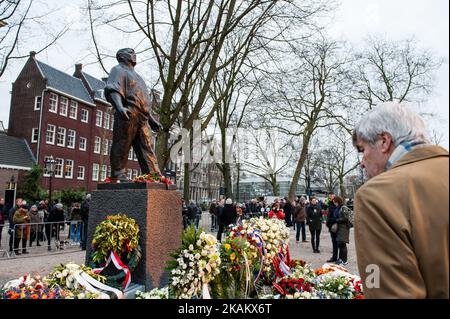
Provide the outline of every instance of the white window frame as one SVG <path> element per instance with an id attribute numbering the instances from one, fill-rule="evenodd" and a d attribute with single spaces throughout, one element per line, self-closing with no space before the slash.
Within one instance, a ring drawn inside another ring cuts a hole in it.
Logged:
<path id="1" fill-rule="evenodd" d="M 61 96 L 60 100 L 60 104 L 59 113 L 61 116 L 66 116 L 67 118 L 69 103 L 69 99 L 63 96 Z"/>
<path id="2" fill-rule="evenodd" d="M 63 147 L 65 146 L 66 138 L 66 128 L 62 127 L 58 127 L 57 131 L 56 144 L 57 146 L 61 146 Z M 59 141 L 59 137 L 62 136 L 63 136 L 63 140 L 61 144 Z M 63 130 L 64 134 L 60 133 L 60 130 Z"/>
<path id="3" fill-rule="evenodd" d="M 73 100 L 70 100 L 69 111 L 69 118 L 77 120 L 78 108 L 78 102 Z"/>
<path id="4" fill-rule="evenodd" d="M 76 141 L 76 131 L 74 130 L 68 129 L 67 134 L 67 148 L 74 149 L 75 149 Z M 71 133 L 73 133 L 73 136 L 71 136 Z M 72 141 L 72 143 L 69 142 Z M 74 138 L 71 138 L 72 137 Z"/>
<path id="5" fill-rule="evenodd" d="M 58 113 L 58 95 L 54 93 L 50 93 L 49 111 L 50 112 L 54 113 Z"/>
<path id="6" fill-rule="evenodd" d="M 54 176 L 57 178 L 63 178 L 63 175 L 64 159 L 60 158 L 55 158 L 54 171 Z M 58 163 L 59 162 L 61 163 Z"/>
<path id="7" fill-rule="evenodd" d="M 104 114 L 104 128 L 109 130 L 110 128 L 110 122 L 111 114 L 110 114 L 106 112 Z"/>
<path id="8" fill-rule="evenodd" d="M 39 129 L 37 128 L 32 128 L 31 141 L 31 143 L 36 143 L 38 142 L 39 134 Z"/>
<path id="9" fill-rule="evenodd" d="M 131 180 L 132 178 L 133 170 L 131 169 L 127 169 L 127 178 Z"/>
<path id="10" fill-rule="evenodd" d="M 92 178 L 93 181 L 98 181 L 99 175 L 99 164 L 95 163 L 93 163 Z"/>
<path id="11" fill-rule="evenodd" d="M 103 123 L 103 112 L 100 110 L 96 110 L 96 126 L 98 127 L 102 127 Z"/>
<path id="12" fill-rule="evenodd" d="M 114 117 L 112 114 L 111 119 L 110 130 L 112 131 L 113 130 L 114 122 Z"/>
<path id="13" fill-rule="evenodd" d="M 51 124 L 47 124 L 46 137 L 46 144 L 49 144 L 54 145 L 55 143 L 56 126 Z M 51 136 L 51 140 L 49 140 L 49 131 L 52 135 Z M 52 128 L 54 129 L 51 129 Z"/>
<path id="14" fill-rule="evenodd" d="M 67 179 L 73 179 L 74 161 L 69 159 L 66 159 L 66 163 L 64 167 L 65 167 L 64 173 L 64 177 Z M 71 161 L 71 165 L 69 164 Z M 69 167 L 70 169 L 70 170 L 68 169 Z M 68 174 L 69 173 L 71 174 Z"/>
<path id="15" fill-rule="evenodd" d="M 102 151 L 103 155 L 108 155 L 109 153 L 109 140 L 107 139 L 103 139 L 102 146 Z"/>
<path id="16" fill-rule="evenodd" d="M 81 109 L 81 113 L 80 118 L 81 116 L 81 122 L 86 123 L 88 123 L 89 119 L 89 111 L 86 109 Z"/>
<path id="17" fill-rule="evenodd" d="M 85 167 L 83 166 L 78 166 L 77 173 L 77 180 L 84 180 L 85 178 Z"/>
<path id="18" fill-rule="evenodd" d="M 133 148 L 130 148 L 128 156 L 128 160 L 133 160 L 133 156 L 134 152 Z"/>
<path id="19" fill-rule="evenodd" d="M 45 177 L 49 177 L 50 175 L 47 171 L 47 165 L 44 164 L 43 172 L 43 176 Z M 51 156 L 44 156 L 44 163 L 50 160 L 51 158 Z"/>
<path id="20" fill-rule="evenodd" d="M 37 111 L 41 109 L 42 102 L 42 98 L 39 94 L 39 96 L 35 96 L 34 110 Z"/>
<path id="21" fill-rule="evenodd" d="M 111 166 L 108 166 L 107 172 L 107 176 L 110 177 L 111 175 Z"/>
<path id="22" fill-rule="evenodd" d="M 135 179 L 138 175 L 138 171 L 139 170 L 135 169 L 133 171 L 133 179 Z"/>
<path id="23" fill-rule="evenodd" d="M 96 136 L 94 138 L 94 153 L 96 154 L 100 154 L 101 152 L 101 148 L 102 142 L 100 137 Z"/>
<path id="24" fill-rule="evenodd" d="M 100 175 L 100 181 L 104 181 L 106 179 L 107 175 L 107 165 L 103 165 L 101 166 Z"/>
<path id="25" fill-rule="evenodd" d="M 87 147 L 87 138 L 85 137 L 81 137 L 80 135 L 79 146 L 79 150 L 84 151 L 86 151 Z M 82 141 L 84 141 L 84 147 L 82 147 Z"/>

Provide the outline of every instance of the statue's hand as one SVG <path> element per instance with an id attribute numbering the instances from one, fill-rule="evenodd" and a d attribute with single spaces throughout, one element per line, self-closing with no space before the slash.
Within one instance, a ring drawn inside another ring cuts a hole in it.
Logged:
<path id="1" fill-rule="evenodd" d="M 117 107 L 117 110 L 121 116 L 129 120 L 129 115 L 127 114 L 131 112 L 130 111 L 128 108 L 123 107 L 119 107 L 118 109 Z"/>
<path id="2" fill-rule="evenodd" d="M 161 124 L 157 121 L 152 118 L 150 118 L 149 121 L 150 128 L 155 132 L 160 132 L 163 128 Z"/>

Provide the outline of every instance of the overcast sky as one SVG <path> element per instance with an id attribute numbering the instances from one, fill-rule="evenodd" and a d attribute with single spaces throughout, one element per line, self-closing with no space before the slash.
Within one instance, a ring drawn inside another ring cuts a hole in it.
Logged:
<path id="1" fill-rule="evenodd" d="M 330 34 L 339 39 L 348 41 L 357 47 L 368 35 L 381 34 L 390 40 L 399 40 L 414 37 L 421 48 L 431 49 L 437 56 L 445 58 L 445 62 L 436 74 L 437 81 L 435 90 L 427 103 L 420 108 L 431 110 L 438 115 L 427 123 L 441 133 L 444 139 L 442 143 L 445 148 L 449 149 L 449 4 L 449 0 L 341 0 L 341 5 L 328 29 Z M 88 54 L 89 40 L 89 33 L 85 31 L 74 31 L 65 35 L 58 45 L 36 56 L 39 60 L 72 75 L 75 63 L 84 63 L 83 58 Z M 16 79 L 25 62 L 22 60 L 13 62 L 0 80 L 0 119 L 7 128 L 9 115 L 11 83 Z M 84 5 L 85 1 L 51 0 L 46 3 L 53 2 L 62 8 L 64 20 L 74 22 L 75 29 L 80 29 L 84 26 L 82 22 L 85 17 L 78 8 L 77 2 Z M 85 65 L 83 70 L 99 78 L 105 76 L 96 65 Z M 118 42 L 113 34 L 107 34 L 102 37 L 110 37 L 112 45 Z M 120 39 L 120 46 L 127 47 L 126 39 Z"/>

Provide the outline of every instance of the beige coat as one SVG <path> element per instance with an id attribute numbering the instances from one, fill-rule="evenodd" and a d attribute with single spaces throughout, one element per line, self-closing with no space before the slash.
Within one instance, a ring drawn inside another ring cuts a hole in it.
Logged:
<path id="1" fill-rule="evenodd" d="M 360 188 L 355 197 L 355 242 L 359 272 L 362 278 L 365 298 L 449 298 L 449 153 L 443 148 L 436 146 L 425 146 L 416 149 L 406 154 L 387 171 L 371 179 Z M 368 288 L 366 284 L 375 283 L 372 265 L 377 265 L 379 269 L 379 288 Z"/>

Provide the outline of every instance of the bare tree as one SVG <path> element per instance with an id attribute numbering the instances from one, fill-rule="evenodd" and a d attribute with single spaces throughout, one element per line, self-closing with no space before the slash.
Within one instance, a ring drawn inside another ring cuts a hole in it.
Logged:
<path id="1" fill-rule="evenodd" d="M 340 50 L 341 44 L 321 37 L 304 44 L 292 45 L 295 60 L 286 60 L 287 66 L 280 77 L 274 78 L 269 87 L 265 86 L 261 91 L 267 109 L 266 114 L 270 126 L 277 127 L 280 131 L 297 138 L 296 143 L 301 145 L 300 155 L 293 175 L 288 196 L 290 200 L 294 199 L 301 172 L 308 153 L 309 143 L 316 130 L 325 127 L 338 125 L 349 127 L 344 113 L 338 113 L 345 105 L 341 99 L 346 81 L 346 71 L 344 67 L 348 61 Z"/>
<path id="2" fill-rule="evenodd" d="M 400 102 L 407 101 L 422 102 L 430 95 L 434 86 L 434 81 L 433 77 L 434 73 L 442 64 L 443 60 L 435 57 L 432 52 L 419 48 L 417 44 L 413 39 L 409 39 L 401 41 L 388 41 L 380 37 L 369 37 L 366 41 L 366 49 L 356 55 L 358 60 L 356 73 L 353 78 L 355 90 L 353 98 L 363 103 L 365 109 L 369 109 L 380 102 L 391 101 L 396 100 Z"/>
<path id="3" fill-rule="evenodd" d="M 11 60 L 25 58 L 29 56 L 30 46 L 26 45 L 34 40 L 41 42 L 38 49 L 33 48 L 32 50 L 39 53 L 45 50 L 57 42 L 69 28 L 69 26 L 65 26 L 55 30 L 55 24 L 50 30 L 45 28 L 45 23 L 54 10 L 46 10 L 44 5 L 41 1 L 35 0 L 2 0 L 0 3 L 0 77 L 3 75 Z"/>
<path id="4" fill-rule="evenodd" d="M 245 171 L 260 177 L 269 182 L 272 188 L 274 196 L 279 196 L 279 186 L 276 178 L 289 167 L 292 162 L 294 151 L 292 140 L 293 137 L 283 140 L 277 132 L 266 128 L 266 129 L 252 131 L 251 136 L 253 137 L 251 143 L 255 142 L 256 150 L 251 153 L 255 155 L 246 159 L 243 163 L 244 166 L 243 171 Z"/>

